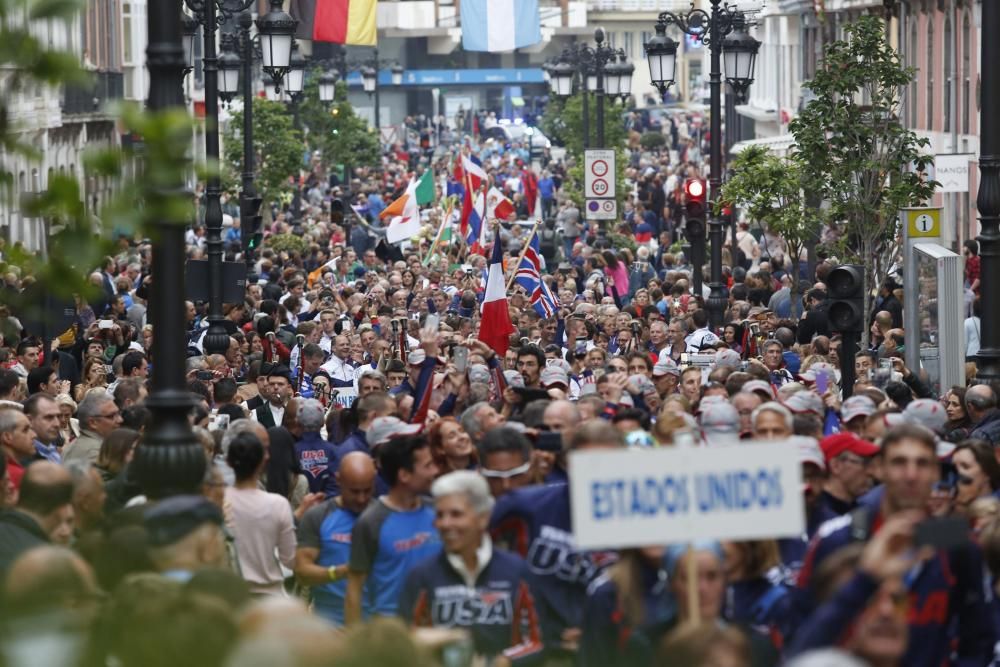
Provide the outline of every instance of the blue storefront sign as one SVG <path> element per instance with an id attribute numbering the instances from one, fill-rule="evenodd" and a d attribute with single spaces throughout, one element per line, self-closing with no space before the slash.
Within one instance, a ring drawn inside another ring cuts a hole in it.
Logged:
<path id="1" fill-rule="evenodd" d="M 404 72 L 401 86 L 436 86 L 477 85 L 514 85 L 538 83 L 544 83 L 543 71 L 539 68 L 495 68 L 489 69 L 441 70 L 409 70 Z M 391 70 L 385 69 L 379 72 L 379 86 L 391 86 Z M 355 72 L 348 75 L 347 82 L 349 86 L 362 86 L 362 79 L 359 73 Z"/>

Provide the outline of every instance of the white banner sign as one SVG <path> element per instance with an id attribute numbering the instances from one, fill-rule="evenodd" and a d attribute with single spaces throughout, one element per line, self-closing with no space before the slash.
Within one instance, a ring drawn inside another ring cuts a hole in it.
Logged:
<path id="1" fill-rule="evenodd" d="M 937 191 L 943 193 L 966 193 L 970 191 L 969 169 L 971 160 L 976 159 L 974 154 L 940 154 L 935 156 L 935 175 L 934 179 L 940 183 Z"/>
<path id="2" fill-rule="evenodd" d="M 799 536 L 805 531 L 801 470 L 796 448 L 788 443 L 749 443 L 711 448 L 682 448 L 580 452 L 569 455 L 572 512 L 575 540 L 581 549 L 605 549 L 681 543 L 702 539 L 742 540 Z"/>

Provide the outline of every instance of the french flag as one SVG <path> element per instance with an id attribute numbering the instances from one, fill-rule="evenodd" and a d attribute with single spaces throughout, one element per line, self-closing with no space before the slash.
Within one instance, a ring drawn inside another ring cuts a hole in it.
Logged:
<path id="1" fill-rule="evenodd" d="M 484 256 L 486 253 L 484 240 L 485 226 L 484 222 L 485 214 L 485 201 L 483 193 L 479 192 L 476 196 L 474 204 L 470 212 L 468 224 L 468 234 L 466 238 L 470 253 L 477 254 Z"/>
<path id="2" fill-rule="evenodd" d="M 484 299 L 478 339 L 493 349 L 498 357 L 503 358 L 509 348 L 509 337 L 516 331 L 510 319 L 503 268 L 503 259 L 499 227 L 495 235 Z"/>

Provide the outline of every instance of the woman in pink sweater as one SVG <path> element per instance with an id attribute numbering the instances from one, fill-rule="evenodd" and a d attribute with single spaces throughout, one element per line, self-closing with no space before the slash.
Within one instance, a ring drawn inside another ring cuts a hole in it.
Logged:
<path id="1" fill-rule="evenodd" d="M 292 511 L 288 500 L 281 496 L 261 490 L 258 486 L 258 480 L 266 465 L 265 448 L 258 436 L 249 431 L 236 435 L 229 447 L 226 460 L 237 476 L 235 486 L 226 488 L 223 507 L 227 526 L 233 535 L 242 575 L 254 593 L 266 595 L 284 595 L 282 566 L 290 570 L 294 563 L 296 540 Z"/>

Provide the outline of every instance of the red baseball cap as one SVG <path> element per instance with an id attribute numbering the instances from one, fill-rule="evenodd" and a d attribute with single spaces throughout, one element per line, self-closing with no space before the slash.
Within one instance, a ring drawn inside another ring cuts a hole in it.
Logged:
<path id="1" fill-rule="evenodd" d="M 862 439 L 849 431 L 828 436 L 820 441 L 820 446 L 827 461 L 828 462 L 846 451 L 865 458 L 871 457 L 879 452 L 879 447 L 873 443 Z"/>

